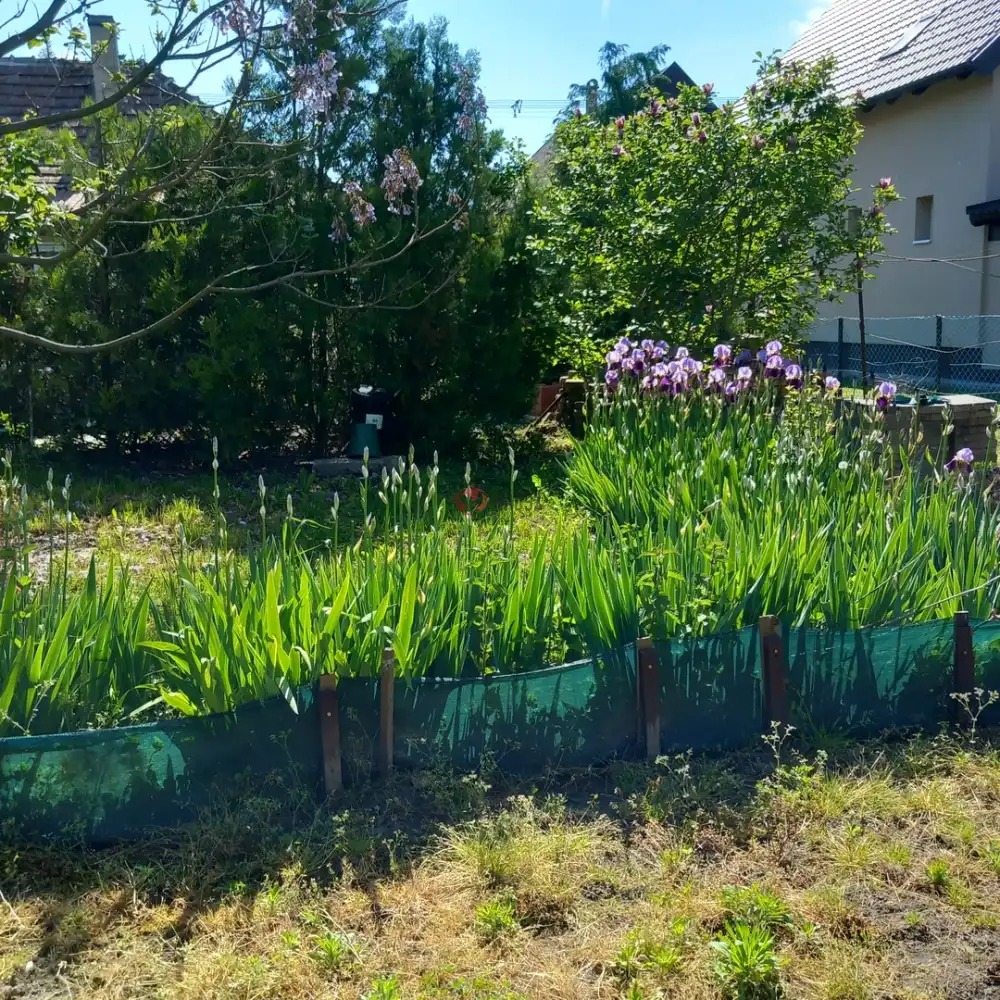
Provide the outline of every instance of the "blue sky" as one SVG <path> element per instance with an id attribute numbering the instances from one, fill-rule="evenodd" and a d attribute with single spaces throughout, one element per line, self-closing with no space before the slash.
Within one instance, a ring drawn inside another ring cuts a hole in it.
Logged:
<path id="1" fill-rule="evenodd" d="M 654 0 L 408 0 L 409 14 L 423 20 L 439 13 L 450 22 L 450 36 L 464 49 L 478 49 L 482 62 L 482 88 L 491 105 L 492 122 L 511 136 L 523 139 L 529 153 L 538 148 L 549 134 L 554 113 L 551 109 L 531 110 L 515 120 L 509 106 L 510 100 L 563 100 L 571 82 L 585 82 L 597 73 L 597 51 L 605 41 L 621 42 L 641 51 L 661 42 L 672 47 L 667 59 L 676 60 L 697 83 L 714 82 L 721 97 L 738 96 L 753 79 L 755 52 L 788 48 L 806 23 L 818 16 L 828 4 L 820 0 Z"/>
<path id="2" fill-rule="evenodd" d="M 606 40 L 643 50 L 661 42 L 672 47 L 667 59 L 676 60 L 697 83 L 713 82 L 722 99 L 738 95 L 753 80 L 755 52 L 788 48 L 805 24 L 819 16 L 830 0 L 712 0 L 595 0 L 408 0 L 408 15 L 423 21 L 440 14 L 450 22 L 450 36 L 463 50 L 478 49 L 482 65 L 481 86 L 489 102 L 492 124 L 524 142 L 529 154 L 539 147 L 551 131 L 552 122 L 571 82 L 585 82 L 597 73 L 597 51 Z M 94 10 L 119 19 L 123 54 L 152 53 L 151 22 L 146 0 L 109 0 Z M 227 69 L 220 66 L 192 89 L 205 99 L 221 96 Z M 545 107 L 533 106 L 516 119 L 509 105 L 516 100 L 550 103 Z M 175 63 L 175 78 L 185 84 L 182 67 Z"/>

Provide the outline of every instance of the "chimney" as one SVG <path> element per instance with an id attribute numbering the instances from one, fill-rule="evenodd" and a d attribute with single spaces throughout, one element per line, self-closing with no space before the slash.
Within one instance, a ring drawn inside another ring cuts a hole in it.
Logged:
<path id="1" fill-rule="evenodd" d="M 120 70 L 117 36 L 118 27 L 113 17 L 99 14 L 89 14 L 88 21 L 92 52 L 94 95 L 95 101 L 101 101 L 115 92 L 120 85 L 114 79 Z"/>

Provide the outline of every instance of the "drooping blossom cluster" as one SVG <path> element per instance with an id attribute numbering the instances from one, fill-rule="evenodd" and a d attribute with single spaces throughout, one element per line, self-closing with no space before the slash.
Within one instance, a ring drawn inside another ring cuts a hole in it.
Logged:
<path id="1" fill-rule="evenodd" d="M 316 23 L 316 8 L 314 0 L 300 0 L 289 5 L 281 28 L 283 41 L 289 46 L 295 48 L 310 44 L 315 40 L 317 34 Z"/>
<path id="2" fill-rule="evenodd" d="M 315 113 L 328 113 L 339 92 L 339 82 L 342 74 L 337 67 L 336 58 L 332 53 L 323 51 L 314 63 L 301 66 L 296 66 L 289 70 L 293 96 Z"/>
<path id="3" fill-rule="evenodd" d="M 376 216 L 374 205 L 367 201 L 364 197 L 361 185 L 355 181 L 349 181 L 343 185 L 343 190 L 348 202 L 353 219 L 358 226 L 364 227 L 375 222 Z"/>
<path id="4" fill-rule="evenodd" d="M 397 149 L 384 159 L 385 174 L 381 184 L 390 213 L 408 216 L 412 214 L 412 207 L 403 201 L 407 189 L 415 194 L 423 182 L 410 154 L 406 149 Z"/>
<path id="5" fill-rule="evenodd" d="M 212 13 L 211 20 L 215 27 L 224 33 L 231 31 L 244 41 L 254 35 L 259 29 L 261 25 L 260 13 L 246 0 L 230 0 L 230 2 L 219 8 Z"/>
<path id="6" fill-rule="evenodd" d="M 488 108 L 484 95 L 476 84 L 475 75 L 471 67 L 461 63 L 456 63 L 454 67 L 459 76 L 459 96 L 462 103 L 462 112 L 458 124 L 459 132 L 466 138 L 472 138 L 475 133 L 476 122 L 486 120 Z"/>

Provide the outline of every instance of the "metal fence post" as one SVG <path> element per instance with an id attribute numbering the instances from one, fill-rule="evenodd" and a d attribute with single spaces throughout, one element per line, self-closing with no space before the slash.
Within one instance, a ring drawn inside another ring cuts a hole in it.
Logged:
<path id="1" fill-rule="evenodd" d="M 837 366 L 837 377 L 842 380 L 844 379 L 844 371 L 846 364 L 844 334 L 844 319 L 842 316 L 838 318 L 838 343 Z"/>

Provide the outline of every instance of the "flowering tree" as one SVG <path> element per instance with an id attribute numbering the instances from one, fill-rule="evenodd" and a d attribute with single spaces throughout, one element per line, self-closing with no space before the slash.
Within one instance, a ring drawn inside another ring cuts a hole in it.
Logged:
<path id="1" fill-rule="evenodd" d="M 329 134 L 350 118 L 352 69 L 338 61 L 340 42 L 401 5 L 402 0 L 360 1 L 348 8 L 333 0 L 221 0 L 201 6 L 186 0 L 149 0 L 150 20 L 156 27 L 157 50 L 151 59 L 126 61 L 95 101 L 82 108 L 0 124 L 0 202 L 6 209 L 0 233 L 0 263 L 12 288 L 35 268 L 56 269 L 85 254 L 108 264 L 115 259 L 109 236 L 116 225 L 147 226 L 151 248 L 162 240 L 163 221 L 145 208 L 161 204 L 170 192 L 215 182 L 216 199 L 187 217 L 170 219 L 170 225 L 201 224 L 209 217 L 259 214 L 276 205 L 293 203 L 302 186 L 287 164 L 311 164 L 322 179 L 312 194 L 328 203 L 328 237 L 343 244 L 374 223 L 378 207 L 355 179 L 339 178 L 319 151 Z M 200 303 L 219 297 L 245 296 L 337 276 L 366 273 L 400 257 L 425 239 L 463 224 L 472 191 L 456 191 L 449 217 L 422 226 L 419 197 L 424 180 L 409 150 L 402 145 L 384 154 L 380 190 L 382 210 L 401 220 L 391 240 L 317 265 L 310 241 L 294 226 L 269 227 L 265 258 L 231 267 L 222 261 L 198 288 L 142 327 L 82 345 L 27 331 L 9 302 L 2 303 L 0 338 L 69 355 L 86 355 L 121 346 L 163 330 Z M 147 152 L 179 128 L 177 108 L 154 110 L 141 106 L 141 87 L 156 74 L 178 66 L 193 67 L 178 89 L 181 102 L 206 69 L 228 58 L 240 69 L 229 98 L 220 109 L 202 109 L 210 126 L 196 145 L 183 144 L 184 155 L 151 171 Z M 53 48 L 61 39 L 82 58 L 94 57 L 79 22 L 97 0 L 52 0 L 43 13 L 16 26 L 0 44 L 0 56 L 27 46 Z M 58 204 L 38 176 L 38 162 L 51 161 L 52 131 L 71 124 L 83 139 L 72 145 L 72 175 L 79 194 L 70 207 Z M 482 135 L 482 101 L 473 86 L 457 115 L 470 142 Z M 106 154 L 97 135 L 118 129 L 123 117 L 132 123 L 127 156 Z M 274 128 L 278 110 L 285 109 L 286 129 Z M 39 252 L 39 237 L 58 249 Z M 247 146 L 267 155 L 244 156 Z"/>
<path id="2" fill-rule="evenodd" d="M 601 79 L 587 84 L 572 84 L 569 89 L 566 108 L 561 112 L 559 120 L 568 120 L 584 107 L 591 86 L 597 85 L 597 116 L 603 122 L 635 112 L 643 103 L 643 95 L 664 70 L 664 58 L 670 50 L 669 45 L 659 44 L 645 52 L 630 52 L 627 45 L 606 42 L 600 49 L 599 56 Z"/>
<path id="3" fill-rule="evenodd" d="M 856 289 L 859 267 L 864 274 L 880 249 L 886 226 L 882 205 L 896 196 L 889 180 L 874 184 L 873 200 L 858 218 L 848 212 L 856 195 L 850 159 L 861 133 L 854 102 L 842 102 L 832 90 L 832 60 L 807 66 L 763 59 L 757 79 L 739 106 L 727 105 L 711 112 L 712 86 L 682 88 L 678 98 L 664 101 L 654 93 L 640 112 L 603 126 L 581 115 L 557 127 L 558 151 L 534 246 L 538 262 L 552 277 L 553 306 L 584 345 L 615 335 L 625 326 L 659 330 L 701 349 L 721 339 L 738 346 L 777 339 L 792 343 L 814 316 L 817 302 Z"/>

